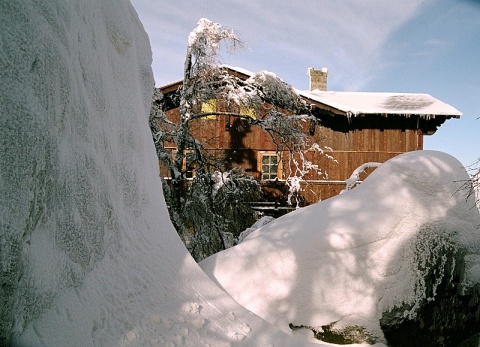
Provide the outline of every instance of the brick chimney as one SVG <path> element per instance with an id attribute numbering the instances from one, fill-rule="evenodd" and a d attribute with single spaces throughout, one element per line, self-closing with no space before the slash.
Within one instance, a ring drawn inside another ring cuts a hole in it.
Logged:
<path id="1" fill-rule="evenodd" d="M 309 79 L 309 90 L 313 90 L 317 89 L 321 91 L 326 91 L 327 89 L 327 82 L 328 70 L 327 68 L 323 68 L 320 70 L 315 70 L 315 69 L 311 67 L 308 69 Z"/>

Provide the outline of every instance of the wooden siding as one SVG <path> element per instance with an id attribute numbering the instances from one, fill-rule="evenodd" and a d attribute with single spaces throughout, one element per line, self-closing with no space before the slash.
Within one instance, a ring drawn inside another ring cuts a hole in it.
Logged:
<path id="1" fill-rule="evenodd" d="M 340 126 L 333 126 L 330 119 L 329 127 L 315 125 L 315 131 L 311 138 L 312 142 L 332 148 L 333 152 L 326 152 L 336 160 L 332 160 L 315 152 L 311 152 L 307 155 L 307 159 L 318 165 L 326 175 L 311 174 L 306 177 L 307 181 L 303 186 L 303 199 L 302 204 L 310 204 L 337 195 L 345 186 L 344 182 L 358 166 L 368 162 L 383 162 L 399 154 L 410 151 L 423 149 L 423 130 L 417 129 L 418 123 L 415 118 L 389 117 L 360 117 L 349 121 L 343 116 L 338 116 Z M 195 138 L 204 143 L 209 155 L 223 160 L 227 163 L 225 169 L 236 167 L 241 167 L 257 179 L 261 179 L 259 152 L 264 151 L 276 151 L 275 145 L 269 136 L 256 126 L 250 126 L 246 121 L 236 117 L 225 115 L 220 115 L 213 119 L 199 119 L 191 122 L 190 129 Z M 217 111 L 239 112 L 238 106 L 234 105 L 227 106 L 223 101 L 217 99 Z M 284 187 L 284 182 L 280 182 L 276 184 L 265 182 L 265 186 L 270 185 L 270 191 L 278 190 L 275 199 L 285 194 L 284 188 L 280 189 L 279 183 Z M 177 108 L 166 111 L 167 118 L 178 124 L 179 117 Z M 162 177 L 170 177 L 167 168 L 161 168 Z M 283 169 L 288 177 L 288 165 L 285 161 L 285 154 Z M 308 133 L 312 129 L 310 124 L 305 124 L 305 132 Z M 174 148 L 175 143 L 167 143 L 165 146 Z"/>

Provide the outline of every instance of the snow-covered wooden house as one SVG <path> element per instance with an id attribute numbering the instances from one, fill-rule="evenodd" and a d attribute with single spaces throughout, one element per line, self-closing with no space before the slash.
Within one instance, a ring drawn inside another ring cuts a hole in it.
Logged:
<path id="1" fill-rule="evenodd" d="M 312 107 L 312 113 L 319 121 L 310 124 L 308 131 L 314 142 L 330 147 L 335 161 L 313 152 L 310 159 L 324 171 L 325 175 L 306 175 L 301 194 L 305 204 L 313 203 L 336 195 L 345 188 L 345 182 L 356 168 L 367 162 L 383 162 L 401 153 L 423 149 L 423 136 L 434 134 L 438 127 L 448 119 L 461 117 L 461 113 L 453 107 L 427 94 L 352 92 L 339 92 L 327 91 L 327 69 L 317 70 L 309 68 L 310 86 L 309 90 L 296 92 Z M 285 167 L 278 158 L 275 145 L 264 132 L 253 127 L 247 127 L 240 119 L 227 117 L 208 117 L 201 120 L 204 124 L 202 130 L 198 135 L 204 143 L 211 139 L 210 151 L 220 153 L 226 158 L 230 167 L 239 166 L 261 181 L 266 190 L 271 192 L 271 199 L 282 203 L 285 192 Z M 164 110 L 168 118 L 178 117 L 178 104 L 173 97 L 182 84 L 181 80 L 159 87 L 167 100 Z M 240 78 L 247 79 L 253 74 L 241 68 L 228 67 L 229 72 Z M 220 99 L 206 106 L 219 111 L 224 110 L 227 104 Z M 164 169 L 161 174 L 168 177 L 168 172 Z M 370 168 L 362 178 L 369 173 Z"/>

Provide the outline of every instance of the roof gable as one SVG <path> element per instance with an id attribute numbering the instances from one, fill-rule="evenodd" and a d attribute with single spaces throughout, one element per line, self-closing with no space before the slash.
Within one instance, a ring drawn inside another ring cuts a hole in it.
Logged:
<path id="1" fill-rule="evenodd" d="M 434 120 L 437 116 L 436 126 L 451 118 L 460 118 L 463 113 L 450 105 L 439 100 L 428 94 L 420 93 L 398 93 L 376 92 L 350 92 L 328 91 L 312 90 L 314 91 L 303 91 L 294 89 L 306 102 L 311 104 L 316 108 L 333 115 L 342 115 L 348 117 L 358 117 L 362 116 L 373 115 L 406 117 L 415 116 L 419 117 L 425 121 Z M 254 73 L 243 68 L 223 65 L 231 74 L 245 80 L 254 75 Z M 167 93 L 177 90 L 182 84 L 182 80 L 177 81 L 160 87 L 160 89 L 163 93 Z"/>

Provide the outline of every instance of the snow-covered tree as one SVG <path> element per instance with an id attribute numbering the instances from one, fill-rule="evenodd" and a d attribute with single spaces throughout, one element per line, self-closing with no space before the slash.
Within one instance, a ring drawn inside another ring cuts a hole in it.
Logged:
<path id="1" fill-rule="evenodd" d="M 184 70 L 183 83 L 175 95 L 179 111 L 178 121 L 169 120 L 162 110 L 168 101 L 157 89 L 154 97 L 150 123 L 160 163 L 169 170 L 171 178 L 166 193 L 172 221 L 182 237 L 189 240 L 187 244 L 192 249 L 196 248 L 195 241 L 204 240 L 217 244 L 216 251 L 225 248 L 224 232 L 229 230 L 224 228 L 232 224 L 214 220 L 207 222 L 210 218 L 220 217 L 214 213 L 216 205 L 215 177 L 225 177 L 223 172 L 232 168 L 225 159 L 208 151 L 209 144 L 194 135 L 199 133 L 197 128 L 202 124 L 200 120 L 210 116 L 223 117 L 234 117 L 249 127 L 256 126 L 263 130 L 276 146 L 277 152 L 288 169 L 288 176 L 286 181 L 290 186 L 291 195 L 298 194 L 298 182 L 307 173 L 313 171 L 321 173 L 321 169 L 306 159 L 304 153 L 308 151 L 324 151 L 319 145 L 311 143 L 307 135 L 310 123 L 318 121 L 311 114 L 310 106 L 305 103 L 292 87 L 272 73 L 264 71 L 256 73 L 246 80 L 238 77 L 229 72 L 228 68 L 220 64 L 219 55 L 221 48 L 231 51 L 244 45 L 233 31 L 224 28 L 219 24 L 203 18 L 189 35 Z M 202 215 L 206 228 L 188 225 L 187 210 L 191 210 L 194 200 L 201 203 L 203 208 L 211 212 L 209 216 Z M 220 100 L 226 104 L 224 110 L 202 110 L 201 105 L 213 99 Z M 239 171 L 233 170 L 228 172 L 229 182 L 251 182 L 243 172 L 238 176 Z M 247 196 L 252 199 L 256 194 L 250 195 L 241 190 L 230 190 L 229 194 L 236 196 L 233 200 L 240 201 Z M 191 171 L 195 167 L 195 177 L 192 184 L 186 184 L 187 172 Z M 174 143 L 176 148 L 173 153 L 166 150 L 166 143 Z M 200 251 L 203 255 L 213 252 Z M 193 199 L 195 195 L 203 198 Z"/>
<path id="2" fill-rule="evenodd" d="M 466 169 L 469 174 L 471 179 L 462 185 L 462 191 L 466 191 L 467 199 L 472 196 L 475 200 L 476 206 L 480 211 L 480 156 L 476 161 L 466 167 Z M 479 121 L 480 117 L 477 117 Z"/>
<path id="3" fill-rule="evenodd" d="M 475 198 L 476 204 L 478 209 L 480 210 L 480 168 L 475 175 L 473 177 L 473 191 Z"/>
<path id="4" fill-rule="evenodd" d="M 464 182 L 460 190 L 465 192 L 467 199 L 471 196 L 475 199 L 476 206 L 480 211 L 480 157 L 472 164 L 466 167 L 466 170 L 469 172 L 471 180 Z"/>
<path id="5" fill-rule="evenodd" d="M 258 182 L 239 168 L 235 168 L 225 172 L 216 171 L 211 174 L 198 175 L 186 189 L 186 195 L 183 201 L 183 208 L 179 213 L 181 218 L 178 229 L 182 231 L 181 236 L 193 257 L 197 260 L 203 259 L 219 251 L 233 246 L 241 232 L 252 225 L 255 221 L 248 202 L 257 201 L 260 195 L 260 186 Z"/>

